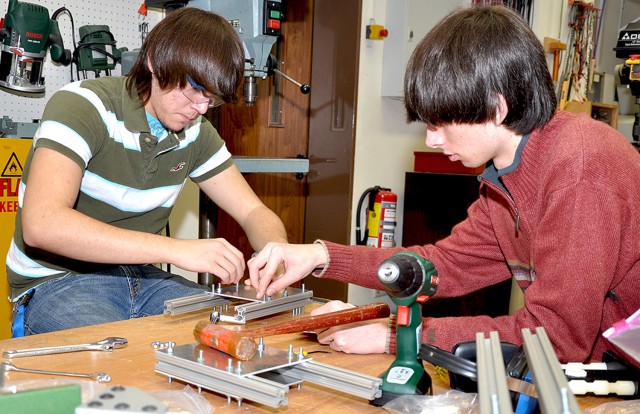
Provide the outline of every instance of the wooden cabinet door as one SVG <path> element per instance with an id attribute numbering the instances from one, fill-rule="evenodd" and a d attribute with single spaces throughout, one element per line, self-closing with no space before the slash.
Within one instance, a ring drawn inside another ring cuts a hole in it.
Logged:
<path id="1" fill-rule="evenodd" d="M 434 243 L 450 234 L 453 226 L 467 218 L 467 209 L 479 196 L 479 182 L 476 175 L 427 173 L 423 172 L 408 172 L 405 176 L 405 196 L 403 230 L 403 245 L 408 246 Z M 511 280 L 507 280 L 457 298 L 440 298 L 436 296 L 423 305 L 423 315 L 434 317 L 486 315 L 495 317 L 508 314 L 511 288 Z"/>

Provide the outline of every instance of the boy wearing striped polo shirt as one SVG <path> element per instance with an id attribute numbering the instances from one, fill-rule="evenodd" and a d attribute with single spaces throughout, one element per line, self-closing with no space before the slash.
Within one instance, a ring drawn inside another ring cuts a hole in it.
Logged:
<path id="1" fill-rule="evenodd" d="M 288 242 L 282 221 L 259 200 L 241 175 L 223 141 L 210 123 L 202 116 L 209 108 L 237 100 L 236 93 L 243 76 L 244 54 L 242 43 L 230 24 L 221 16 L 194 8 L 183 8 L 168 14 L 149 34 L 130 73 L 125 77 L 107 77 L 71 83 L 53 95 L 47 105 L 25 166 L 19 194 L 19 208 L 14 236 L 7 258 L 7 271 L 14 308 L 13 336 L 28 335 L 162 313 L 164 300 L 205 292 L 208 288 L 155 267 L 154 263 L 169 263 L 189 271 L 215 274 L 224 283 L 237 283 L 244 274 L 245 264 L 242 253 L 225 239 L 179 240 L 162 235 L 174 204 L 187 179 L 193 180 L 207 196 L 241 225 L 254 249 L 259 250 L 269 241 Z"/>

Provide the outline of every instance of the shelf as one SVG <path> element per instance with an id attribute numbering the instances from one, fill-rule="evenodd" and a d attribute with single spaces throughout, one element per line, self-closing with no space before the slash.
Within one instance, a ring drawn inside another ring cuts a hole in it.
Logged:
<path id="1" fill-rule="evenodd" d="M 577 113 L 581 113 L 583 112 L 588 114 L 593 118 L 605 122 L 617 130 L 618 122 L 618 104 L 609 104 L 597 102 L 585 102 L 569 101 L 564 108 L 565 111 Z"/>

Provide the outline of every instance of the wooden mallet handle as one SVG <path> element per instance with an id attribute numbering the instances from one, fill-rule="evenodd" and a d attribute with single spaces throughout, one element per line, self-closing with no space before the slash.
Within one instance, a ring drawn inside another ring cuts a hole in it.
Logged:
<path id="1" fill-rule="evenodd" d="M 221 351 L 241 360 L 250 360 L 256 352 L 256 344 L 254 338 L 298 332 L 309 330 L 325 328 L 368 320 L 387 317 L 391 314 L 389 306 L 383 302 L 357 307 L 293 320 L 259 328 L 233 331 L 224 328 L 216 324 L 205 321 L 198 322 L 194 330 L 194 337 L 200 343 Z"/>

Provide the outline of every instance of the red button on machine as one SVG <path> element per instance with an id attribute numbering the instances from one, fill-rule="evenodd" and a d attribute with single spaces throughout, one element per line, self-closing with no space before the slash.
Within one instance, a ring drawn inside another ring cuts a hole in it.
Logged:
<path id="1" fill-rule="evenodd" d="M 278 20 L 269 19 L 267 23 L 267 27 L 271 29 L 276 29 L 276 30 L 280 29 L 281 25 L 281 21 L 279 20 Z"/>

